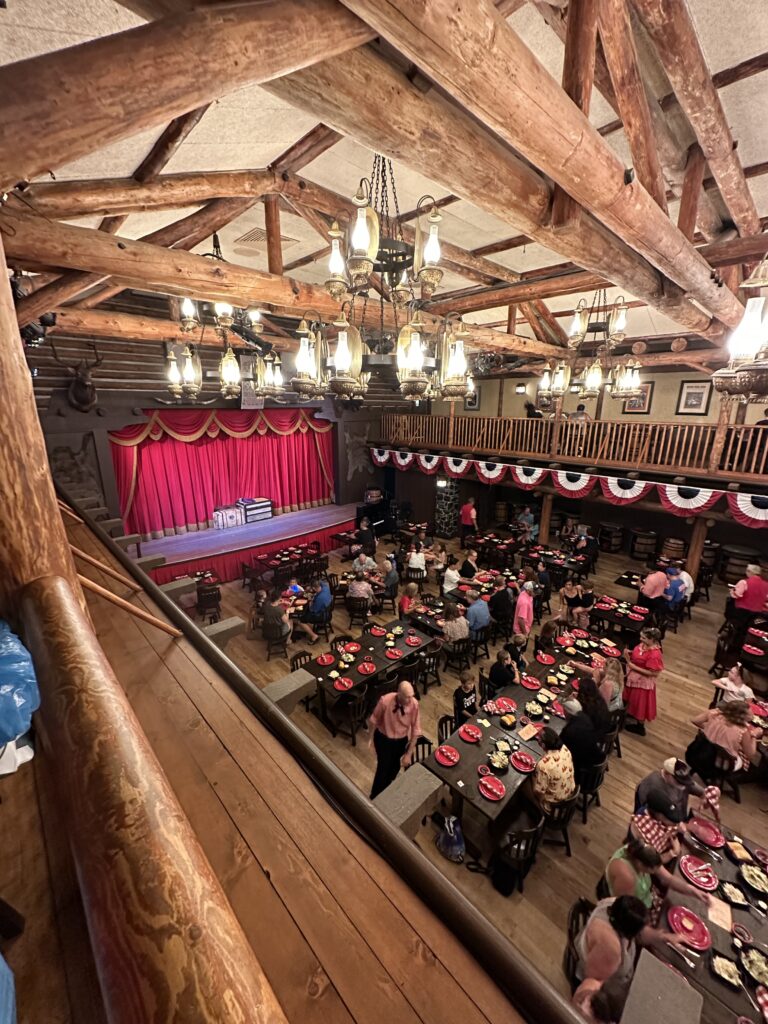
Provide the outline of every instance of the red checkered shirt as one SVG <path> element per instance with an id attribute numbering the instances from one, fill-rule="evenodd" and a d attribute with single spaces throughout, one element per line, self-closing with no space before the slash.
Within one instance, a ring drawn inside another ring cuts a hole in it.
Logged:
<path id="1" fill-rule="evenodd" d="M 631 823 L 634 829 L 646 844 L 653 846 L 661 856 L 671 847 L 677 832 L 676 824 L 665 825 L 654 819 L 647 813 L 633 815 Z"/>

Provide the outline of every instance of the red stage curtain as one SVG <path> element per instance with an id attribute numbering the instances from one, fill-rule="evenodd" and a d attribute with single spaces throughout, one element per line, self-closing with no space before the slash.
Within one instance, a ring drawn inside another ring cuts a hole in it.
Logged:
<path id="1" fill-rule="evenodd" d="M 152 538 L 210 526 L 214 508 L 232 503 L 241 497 L 270 497 L 276 513 L 314 507 L 331 502 L 333 493 L 332 463 L 332 424 L 301 408 L 251 411 L 220 411 L 176 410 L 151 413 L 149 422 L 109 434 L 122 515 L 128 531 Z"/>

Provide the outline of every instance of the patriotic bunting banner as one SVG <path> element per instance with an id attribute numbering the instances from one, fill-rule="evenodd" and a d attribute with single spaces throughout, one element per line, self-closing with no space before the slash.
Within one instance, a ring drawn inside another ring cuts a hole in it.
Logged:
<path id="1" fill-rule="evenodd" d="M 444 467 L 446 472 L 450 477 L 459 478 L 466 476 L 473 464 L 473 460 L 467 459 L 463 459 L 446 456 L 444 459 Z"/>
<path id="2" fill-rule="evenodd" d="M 376 448 L 370 448 L 371 454 L 374 463 L 378 466 L 384 466 L 389 462 L 391 453 L 388 449 Z"/>
<path id="3" fill-rule="evenodd" d="M 740 524 L 754 528 L 768 528 L 768 496 L 754 495 L 728 492 L 726 496 L 731 514 Z"/>
<path id="4" fill-rule="evenodd" d="M 414 462 L 415 458 L 415 454 L 411 452 L 391 451 L 391 457 L 394 464 L 399 470 L 407 470 Z"/>
<path id="5" fill-rule="evenodd" d="M 574 498 L 582 498 L 592 490 L 597 479 L 594 475 L 564 471 L 553 471 L 551 474 L 553 483 L 557 491 L 564 496 Z"/>
<path id="6" fill-rule="evenodd" d="M 485 482 L 490 484 L 500 482 L 505 475 L 508 468 L 506 464 L 493 462 L 475 461 L 475 469 L 478 477 Z"/>
<path id="7" fill-rule="evenodd" d="M 663 507 L 668 511 L 679 516 L 687 516 L 699 514 L 712 508 L 722 495 L 721 491 L 677 485 L 657 483 L 656 487 Z"/>
<path id="8" fill-rule="evenodd" d="M 601 477 L 600 482 L 603 495 L 611 504 L 620 505 L 632 503 L 644 497 L 653 487 L 653 483 L 623 478 Z"/>
<path id="9" fill-rule="evenodd" d="M 534 467 L 509 466 L 509 472 L 517 487 L 527 490 L 531 490 L 540 484 L 545 479 L 549 472 L 548 470 Z"/>
<path id="10" fill-rule="evenodd" d="M 434 455 L 416 454 L 416 460 L 417 464 L 422 473 L 429 475 L 435 474 L 439 469 L 442 463 L 442 457 L 438 455 Z"/>

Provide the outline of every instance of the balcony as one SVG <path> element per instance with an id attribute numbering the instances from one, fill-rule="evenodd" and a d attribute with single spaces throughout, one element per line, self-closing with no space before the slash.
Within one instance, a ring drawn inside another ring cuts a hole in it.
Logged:
<path id="1" fill-rule="evenodd" d="M 712 477 L 725 481 L 765 484 L 768 471 L 768 427 L 706 423 L 610 421 L 579 422 L 566 420 L 462 416 L 444 416 L 387 413 L 382 418 L 382 441 L 390 445 L 500 456 L 509 456 L 618 469 Z"/>

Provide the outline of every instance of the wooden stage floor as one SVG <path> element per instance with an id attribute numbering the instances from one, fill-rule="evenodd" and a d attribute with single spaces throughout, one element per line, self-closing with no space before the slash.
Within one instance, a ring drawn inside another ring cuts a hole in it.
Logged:
<path id="1" fill-rule="evenodd" d="M 383 1020 L 406 1024 L 439 1021 L 443 1024 L 514 1024 L 521 1019 L 487 974 L 399 877 L 333 809 L 295 761 L 184 638 L 177 641 L 89 593 L 89 607 L 100 642 L 271 983 L 289 1021 L 299 1024 L 378 1024 Z M 79 979 L 65 977 L 61 951 L 73 939 L 68 917 L 55 918 L 58 872 L 48 867 L 35 796 L 33 764 L 0 782 L 6 841 L 0 845 L 0 893 L 30 917 L 30 929 L 7 950 L 18 981 L 19 1019 L 24 1024 L 101 1023 L 99 1014 L 79 1012 L 66 989 Z M 118 567 L 84 526 L 68 528 L 71 543 Z M 81 571 L 125 598 L 131 594 L 97 570 L 80 564 Z M 141 593 L 133 599 L 157 615 L 157 608 Z M 275 661 L 273 676 L 283 673 L 285 666 Z"/>

